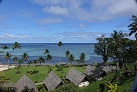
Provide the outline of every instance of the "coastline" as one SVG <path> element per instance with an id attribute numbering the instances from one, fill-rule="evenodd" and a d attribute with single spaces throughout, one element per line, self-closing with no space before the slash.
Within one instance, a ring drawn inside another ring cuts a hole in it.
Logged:
<path id="1" fill-rule="evenodd" d="M 6 65 L 2 64 L 1 66 L 0 64 L 0 71 L 8 70 L 8 66 L 9 66 L 9 69 L 16 67 L 14 65 Z"/>

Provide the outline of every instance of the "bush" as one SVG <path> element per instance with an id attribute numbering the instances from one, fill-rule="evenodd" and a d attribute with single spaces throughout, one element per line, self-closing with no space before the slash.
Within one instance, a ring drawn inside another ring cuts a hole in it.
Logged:
<path id="1" fill-rule="evenodd" d="M 20 74 L 21 72 L 22 71 L 19 71 L 15 72 L 15 74 Z"/>
<path id="2" fill-rule="evenodd" d="M 44 88 L 43 84 L 38 85 L 37 87 L 39 91 Z"/>

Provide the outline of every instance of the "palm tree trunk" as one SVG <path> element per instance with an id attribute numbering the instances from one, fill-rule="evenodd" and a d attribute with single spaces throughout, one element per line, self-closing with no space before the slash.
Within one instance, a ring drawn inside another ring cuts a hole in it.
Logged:
<path id="1" fill-rule="evenodd" d="M 8 60 L 8 70 L 9 68 L 9 58 Z"/>
<path id="2" fill-rule="evenodd" d="M 60 62 L 60 46 L 59 48 L 59 64 Z"/>

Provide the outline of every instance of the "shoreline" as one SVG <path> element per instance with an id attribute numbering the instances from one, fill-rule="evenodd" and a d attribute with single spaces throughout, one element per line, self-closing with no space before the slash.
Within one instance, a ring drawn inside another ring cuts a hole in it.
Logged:
<path id="1" fill-rule="evenodd" d="M 13 65 L 7 65 L 1 64 L 0 67 L 0 71 L 8 70 L 8 66 L 9 68 L 10 69 L 16 67 Z"/>

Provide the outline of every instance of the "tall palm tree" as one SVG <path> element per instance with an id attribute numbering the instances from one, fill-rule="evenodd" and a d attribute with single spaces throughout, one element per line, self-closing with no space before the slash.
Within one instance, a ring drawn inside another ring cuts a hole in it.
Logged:
<path id="1" fill-rule="evenodd" d="M 60 48 L 63 44 L 60 40 L 58 44 L 59 48 L 59 63 L 60 61 Z"/>
<path id="2" fill-rule="evenodd" d="M 41 55 L 38 60 L 41 66 L 41 63 L 44 63 L 44 59 Z"/>
<path id="3" fill-rule="evenodd" d="M 73 54 L 70 54 L 69 59 L 72 66 L 72 62 L 74 62 L 75 58 Z"/>
<path id="4" fill-rule="evenodd" d="M 48 49 L 46 49 L 44 53 L 45 54 L 49 54 L 50 53 Z"/>
<path id="5" fill-rule="evenodd" d="M 29 57 L 27 53 L 23 53 L 22 58 L 23 62 L 24 60 L 26 64 L 26 60 L 27 61 Z"/>
<path id="6" fill-rule="evenodd" d="M 66 54 L 66 64 L 69 57 L 70 53 L 67 49 Z"/>
<path id="7" fill-rule="evenodd" d="M 6 58 L 8 61 L 8 70 L 9 68 L 9 60 L 11 56 L 12 56 L 8 51 L 5 56 L 5 60 Z"/>
<path id="8" fill-rule="evenodd" d="M 137 30 L 137 16 L 133 15 L 131 20 L 134 22 L 132 23 L 128 26 L 129 28 L 129 30 L 131 30 L 129 34 L 130 37 L 133 33 L 135 33 L 135 37 L 137 41 L 137 32 L 136 34 Z"/>
<path id="9" fill-rule="evenodd" d="M 81 53 L 79 58 L 81 63 L 84 63 L 86 57 L 85 53 Z"/>
<path id="10" fill-rule="evenodd" d="M 111 45 L 110 43 L 111 52 L 113 53 L 112 57 L 113 56 L 112 58 L 117 60 L 115 61 L 122 61 L 120 60 L 121 56 L 122 42 L 124 38 L 124 33 L 123 35 L 122 31 L 117 32 L 117 30 L 116 32 L 115 29 L 113 34 L 111 34 Z"/>
<path id="11" fill-rule="evenodd" d="M 18 57 L 15 56 L 13 59 L 14 62 L 17 62 L 18 61 Z M 16 66 L 17 66 L 17 65 L 16 64 Z"/>
<path id="12" fill-rule="evenodd" d="M 19 48 L 20 50 L 21 46 L 18 42 L 15 42 L 12 46 L 13 50 L 17 48 Z"/>
<path id="13" fill-rule="evenodd" d="M 48 61 L 52 59 L 52 57 L 49 53 L 46 57 L 47 62 Z"/>
<path id="14" fill-rule="evenodd" d="M 33 61 L 35 65 L 36 67 L 36 65 L 38 61 L 39 60 L 35 59 Z"/>

